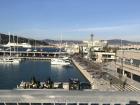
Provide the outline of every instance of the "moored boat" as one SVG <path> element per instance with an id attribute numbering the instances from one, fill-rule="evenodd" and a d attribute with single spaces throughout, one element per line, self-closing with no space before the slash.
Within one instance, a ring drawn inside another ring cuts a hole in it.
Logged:
<path id="1" fill-rule="evenodd" d="M 68 59 L 56 58 L 52 58 L 51 60 L 51 64 L 54 65 L 58 65 L 67 66 L 71 64 L 69 60 Z"/>
<path id="2" fill-rule="evenodd" d="M 20 63 L 21 59 L 18 59 L 10 57 L 3 57 L 1 58 L 0 59 L 0 64 L 12 63 L 16 64 Z"/>

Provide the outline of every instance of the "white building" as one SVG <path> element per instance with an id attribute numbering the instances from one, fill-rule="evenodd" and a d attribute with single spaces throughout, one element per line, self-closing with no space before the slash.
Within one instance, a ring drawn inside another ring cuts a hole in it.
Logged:
<path id="1" fill-rule="evenodd" d="M 108 62 L 116 60 L 115 59 L 115 53 L 105 52 L 95 52 L 95 58 L 94 58 L 96 62 Z"/>
<path id="2" fill-rule="evenodd" d="M 105 52 L 104 50 L 105 46 L 106 48 L 108 44 L 107 41 L 102 40 L 98 40 L 96 41 L 84 41 L 85 45 L 84 47 L 83 45 L 83 53 L 85 54 L 85 58 L 89 58 L 92 59 L 97 62 L 102 62 L 111 61 L 115 60 L 115 53 L 109 52 Z"/>
<path id="3" fill-rule="evenodd" d="M 67 45 L 66 43 L 65 47 L 65 51 L 70 54 L 79 53 L 79 45 L 77 44 Z"/>
<path id="4" fill-rule="evenodd" d="M 97 40 L 95 41 L 82 41 L 86 44 L 87 44 L 88 49 L 89 48 L 94 47 L 94 50 L 99 51 L 97 50 L 104 49 L 102 48 L 107 46 L 107 41 L 103 40 Z"/>

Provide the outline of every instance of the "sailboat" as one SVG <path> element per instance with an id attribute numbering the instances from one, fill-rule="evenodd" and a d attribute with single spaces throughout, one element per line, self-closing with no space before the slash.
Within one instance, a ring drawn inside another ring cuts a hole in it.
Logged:
<path id="1" fill-rule="evenodd" d="M 1 64 L 10 63 L 16 63 L 17 64 L 22 60 L 18 58 L 16 60 L 16 58 L 11 56 L 11 45 L 10 47 L 10 55 L 9 56 L 5 56 L 5 53 L 3 57 L 0 57 L 0 62 Z M 10 42 L 10 32 L 9 34 L 9 44 Z"/>
<path id="2" fill-rule="evenodd" d="M 52 58 L 51 60 L 51 64 L 54 65 L 68 66 L 71 64 L 69 58 L 67 57 L 59 57 L 57 58 Z M 61 55 L 61 49 L 62 45 L 61 45 L 60 46 L 60 51 L 59 51 Z M 62 44 L 62 34 L 61 36 L 61 44 Z"/>

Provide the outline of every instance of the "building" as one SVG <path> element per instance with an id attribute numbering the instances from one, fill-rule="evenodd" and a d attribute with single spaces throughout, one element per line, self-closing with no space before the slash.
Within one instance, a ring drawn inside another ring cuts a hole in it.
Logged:
<path id="1" fill-rule="evenodd" d="M 94 41 L 83 41 L 83 43 L 87 44 L 88 49 L 89 48 L 94 47 L 94 50 L 98 51 L 99 50 L 104 49 L 102 48 L 107 46 L 107 41 L 103 40 L 96 40 Z"/>
<path id="2" fill-rule="evenodd" d="M 99 41 L 84 41 L 85 44 L 82 48 L 83 53 L 85 58 L 88 58 L 93 60 L 97 62 L 108 62 L 116 60 L 115 59 L 115 53 L 107 51 L 105 51 L 105 48 L 107 48 L 107 41 L 101 40 L 97 40 Z"/>
<path id="3" fill-rule="evenodd" d="M 68 45 L 66 44 L 64 47 L 66 52 L 69 54 L 79 53 L 79 45 L 78 44 L 74 44 Z"/>
<path id="4" fill-rule="evenodd" d="M 116 63 L 117 73 L 121 74 L 122 76 L 126 76 L 131 79 L 136 81 L 140 82 L 140 51 L 138 50 L 118 50 L 116 54 L 116 59 L 117 57 Z"/>
<path id="5" fill-rule="evenodd" d="M 99 62 L 108 62 L 116 60 L 115 59 L 115 53 L 107 52 L 94 52 L 95 56 L 93 56 L 94 61 Z"/>
<path id="6" fill-rule="evenodd" d="M 140 92 L 102 92 L 94 90 L 94 91 L 87 90 L 83 91 L 75 91 L 57 90 L 0 90 L 0 105 L 135 105 L 140 104 Z"/>

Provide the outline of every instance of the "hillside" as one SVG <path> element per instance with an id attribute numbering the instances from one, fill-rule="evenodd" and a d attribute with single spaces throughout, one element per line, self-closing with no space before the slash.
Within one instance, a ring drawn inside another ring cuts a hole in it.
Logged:
<path id="1" fill-rule="evenodd" d="M 35 45 L 35 41 L 36 43 L 36 45 L 48 45 L 48 43 L 47 42 L 42 40 L 38 40 L 30 39 L 22 37 L 18 37 L 18 43 L 30 43 L 31 45 Z M 0 44 L 7 44 L 9 41 L 9 35 L 4 34 L 0 33 Z M 15 42 L 16 44 L 17 40 L 17 36 L 10 35 L 10 42 Z M 14 40 L 13 41 L 13 39 L 14 39 Z"/>
<path id="2" fill-rule="evenodd" d="M 111 39 L 113 40 L 107 40 L 109 45 L 121 45 L 122 42 L 123 45 L 136 44 L 140 44 L 140 42 L 137 42 L 125 40 L 115 39 Z"/>
<path id="3" fill-rule="evenodd" d="M 63 41 L 57 40 L 45 39 L 44 41 L 50 44 L 57 44 L 63 42 L 61 43 L 74 44 L 79 44 L 83 43 L 83 41 L 75 40 L 61 40 Z"/>

